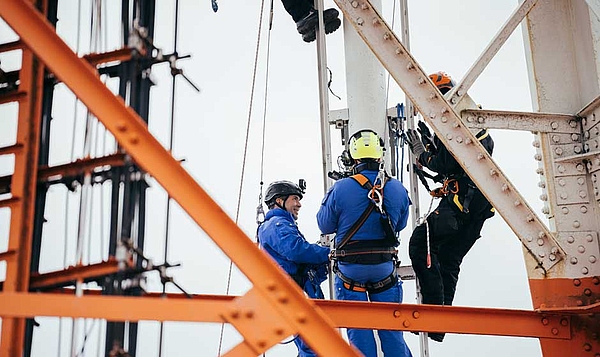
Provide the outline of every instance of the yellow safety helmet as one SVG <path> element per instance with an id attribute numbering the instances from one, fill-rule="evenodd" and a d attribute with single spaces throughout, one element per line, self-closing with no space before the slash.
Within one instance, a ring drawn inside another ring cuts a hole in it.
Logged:
<path id="1" fill-rule="evenodd" d="M 349 150 L 350 156 L 354 159 L 365 159 L 369 158 L 374 159 L 379 159 L 383 156 L 384 144 L 383 140 L 379 137 L 377 133 L 369 129 L 364 129 L 357 132 L 351 136 L 349 144 Z"/>

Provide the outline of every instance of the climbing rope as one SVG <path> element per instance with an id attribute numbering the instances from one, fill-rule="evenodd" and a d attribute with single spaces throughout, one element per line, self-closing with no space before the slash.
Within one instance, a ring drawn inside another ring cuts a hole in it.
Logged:
<path id="1" fill-rule="evenodd" d="M 244 181 L 246 163 L 250 128 L 253 105 L 255 87 L 261 38 L 262 27 L 264 11 L 265 0 L 261 0 L 261 4 L 257 40 L 255 52 L 250 98 L 247 121 L 246 128 L 244 147 L 240 180 L 235 219 L 235 223 L 238 224 L 241 203 L 241 199 Z M 229 295 L 233 265 L 233 261 L 230 260 L 228 271 L 228 276 L 226 290 L 226 295 Z M 224 330 L 224 324 L 221 325 L 217 356 L 221 355 Z M 261 193 L 262 191 L 262 161 L 264 158 L 264 152 L 261 158 Z M 273 1 L 271 1 L 270 22 L 272 24 L 272 15 Z M 270 36 L 271 24 L 270 24 L 268 42 L 270 42 Z M 264 146 L 264 123 L 263 125 L 263 148 Z M 265 95 L 265 104 L 267 99 Z M 267 67 L 267 75 L 268 73 L 268 65 Z"/>

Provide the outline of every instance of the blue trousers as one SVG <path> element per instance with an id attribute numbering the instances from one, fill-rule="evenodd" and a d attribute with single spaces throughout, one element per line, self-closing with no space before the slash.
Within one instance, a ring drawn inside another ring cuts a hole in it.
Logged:
<path id="1" fill-rule="evenodd" d="M 294 341 L 295 344 L 298 350 L 298 356 L 301 357 L 317 357 L 317 356 L 299 336 Z"/>
<path id="2" fill-rule="evenodd" d="M 369 294 L 365 292 L 356 292 L 344 288 L 342 280 L 336 276 L 335 279 L 335 285 L 336 299 L 341 300 L 361 301 L 384 302 L 401 303 L 403 298 L 402 282 L 400 281 L 392 288 L 376 294 Z M 381 330 L 377 332 L 380 339 L 383 352 L 385 357 L 412 357 L 411 352 L 403 337 L 403 331 L 395 331 Z M 377 350 L 373 330 L 361 329 L 347 329 L 348 338 L 352 344 L 360 350 L 365 357 L 377 357 Z"/>

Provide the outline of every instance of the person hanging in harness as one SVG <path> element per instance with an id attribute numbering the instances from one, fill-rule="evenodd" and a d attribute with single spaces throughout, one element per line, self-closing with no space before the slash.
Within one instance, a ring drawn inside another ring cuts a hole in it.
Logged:
<path id="1" fill-rule="evenodd" d="M 296 24 L 297 30 L 302 36 L 303 40 L 308 43 L 316 40 L 316 30 L 318 26 L 318 13 L 314 6 L 313 0 L 282 0 L 283 6 L 290 15 Z M 331 8 L 323 11 L 323 19 L 326 34 L 330 34 L 339 28 L 341 24 L 341 20 L 338 18 L 339 14 L 338 10 Z"/>
<path id="2" fill-rule="evenodd" d="M 382 158 L 384 147 L 383 142 L 373 130 L 360 130 L 351 137 L 349 143 L 349 154 L 354 163 L 352 176 L 340 179 L 329 189 L 317 214 L 318 226 L 323 234 L 336 233 L 334 248 L 331 255 L 334 263 L 336 299 L 344 300 L 401 303 L 403 298 L 402 282 L 397 276 L 397 247 L 399 243 L 397 235 L 407 224 L 410 202 L 407 191 L 400 181 L 389 177 L 383 170 Z M 402 331 L 389 331 L 379 330 L 378 334 L 384 355 L 388 357 L 408 357 L 413 356 L 404 339 Z M 367 357 L 377 357 L 377 350 L 373 330 L 348 328 L 347 333 L 349 341 Z"/>
<path id="3" fill-rule="evenodd" d="M 409 253 L 416 276 L 419 281 L 423 304 L 452 305 L 456 290 L 460 266 L 465 256 L 480 236 L 481 230 L 485 221 L 494 215 L 494 209 L 437 136 L 432 136 L 424 122 L 418 122 L 418 130 L 421 135 L 412 129 L 407 132 L 407 142 L 417 161 L 417 173 L 423 182 L 426 176 L 443 185 L 435 190 L 429 190 L 429 186 L 425 183 L 426 187 L 432 196 L 440 198 L 440 203 L 412 233 L 409 244 Z M 454 82 L 444 71 L 429 75 L 442 94 L 446 93 L 454 86 Z M 494 146 L 494 142 L 486 129 L 478 130 L 473 133 L 491 156 Z M 429 333 L 429 338 L 441 343 L 445 335 L 441 333 Z M 428 175 L 423 171 L 419 171 L 422 166 L 438 174 L 434 176 Z"/>
<path id="4" fill-rule="evenodd" d="M 300 202 L 305 192 L 304 181 L 301 179 L 301 186 L 289 181 L 275 181 L 268 186 L 264 200 L 269 210 L 266 214 L 264 222 L 258 226 L 258 237 L 259 247 L 264 250 L 276 261 L 311 298 L 324 298 L 320 285 L 327 277 L 330 248 L 308 243 L 298 227 L 296 222 L 301 204 Z M 297 337 L 293 340 L 298 349 L 299 357 L 315 357 L 316 355 L 301 338 Z"/>

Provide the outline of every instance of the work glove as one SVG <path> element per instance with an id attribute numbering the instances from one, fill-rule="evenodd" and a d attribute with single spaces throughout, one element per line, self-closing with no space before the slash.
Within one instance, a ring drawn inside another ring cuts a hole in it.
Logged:
<path id="1" fill-rule="evenodd" d="M 413 129 L 408 129 L 406 132 L 406 141 L 409 146 L 409 148 L 414 155 L 418 159 L 422 153 L 426 151 L 421 141 L 418 133 Z"/>
<path id="2" fill-rule="evenodd" d="M 426 150 L 430 152 L 437 152 L 437 147 L 435 146 L 434 141 L 433 135 L 427 126 L 423 121 L 419 121 L 418 123 L 418 127 L 417 131 L 420 133 L 421 137 L 421 141 L 423 144 Z"/>

